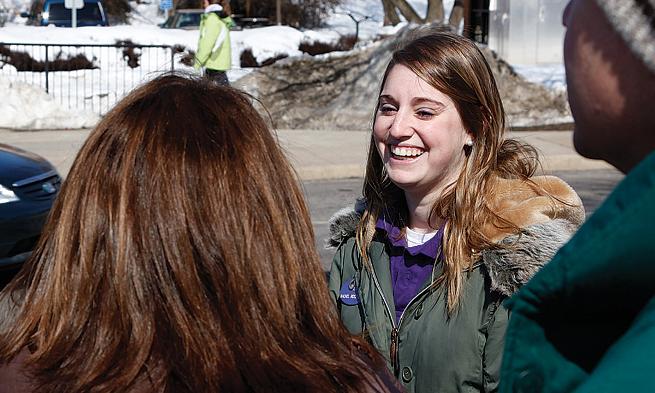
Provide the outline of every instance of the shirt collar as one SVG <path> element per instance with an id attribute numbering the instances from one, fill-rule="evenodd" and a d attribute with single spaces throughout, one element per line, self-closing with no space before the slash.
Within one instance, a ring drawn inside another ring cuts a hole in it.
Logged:
<path id="1" fill-rule="evenodd" d="M 390 222 L 383 216 L 377 219 L 376 228 L 386 233 L 386 237 L 391 247 L 403 247 L 410 255 L 414 256 L 421 254 L 432 259 L 435 259 L 439 253 L 441 246 L 443 235 L 443 231 L 445 223 L 440 227 L 437 234 L 429 240 L 423 244 L 412 247 L 407 247 L 407 242 L 405 237 L 401 235 L 401 229 L 397 227 Z"/>

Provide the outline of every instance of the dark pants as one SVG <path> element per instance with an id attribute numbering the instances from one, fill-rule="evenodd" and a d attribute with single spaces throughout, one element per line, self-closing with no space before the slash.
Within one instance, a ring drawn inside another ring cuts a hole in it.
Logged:
<path id="1" fill-rule="evenodd" d="M 219 84 L 219 85 L 230 86 L 227 76 L 225 71 L 215 70 L 209 69 L 205 69 L 205 77 Z"/>

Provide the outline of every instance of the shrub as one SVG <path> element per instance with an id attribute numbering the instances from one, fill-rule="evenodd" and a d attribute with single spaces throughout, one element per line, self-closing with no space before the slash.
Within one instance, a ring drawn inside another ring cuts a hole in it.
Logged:
<path id="1" fill-rule="evenodd" d="M 240 59 L 240 64 L 241 68 L 254 67 L 262 67 L 274 64 L 277 61 L 289 56 L 286 54 L 281 54 L 265 60 L 260 63 L 258 63 L 252 52 L 251 48 L 246 48 L 241 52 Z"/>
<path id="2" fill-rule="evenodd" d="M 116 40 L 116 45 L 123 47 L 122 54 L 123 58 L 126 62 L 129 67 L 133 69 L 139 67 L 140 63 L 141 52 L 140 47 L 135 45 L 131 40 Z"/>
<path id="3" fill-rule="evenodd" d="M 294 0 L 290 1 L 282 1 L 281 8 L 282 24 L 298 27 L 309 28 L 319 27 L 323 24 L 323 20 L 333 8 L 340 4 L 342 0 Z M 231 0 L 232 13 L 241 14 L 248 17 L 266 17 L 271 21 L 277 22 L 276 17 L 276 0 Z"/>
<path id="4" fill-rule="evenodd" d="M 341 36 L 338 42 L 338 47 L 339 45 L 340 50 L 345 51 L 352 50 L 357 42 L 357 37 L 354 35 L 343 35 L 345 36 Z"/>
<path id="5" fill-rule="evenodd" d="M 263 61 L 260 66 L 262 67 L 266 66 L 271 65 L 279 60 L 289 57 L 288 56 L 287 54 L 281 54 L 270 58 L 269 58 Z"/>
<path id="6" fill-rule="evenodd" d="M 250 48 L 246 48 L 241 52 L 240 59 L 240 64 L 241 68 L 252 67 L 259 67 L 259 65 Z"/>
<path id="7" fill-rule="evenodd" d="M 186 66 L 191 67 L 194 65 L 195 57 L 195 51 L 189 49 L 182 45 L 174 45 L 173 48 L 174 53 L 181 53 L 183 54 L 179 61 L 182 64 Z"/>
<path id="8" fill-rule="evenodd" d="M 0 62 L 14 66 L 19 71 L 42 72 L 46 72 L 46 63 L 43 61 L 35 60 L 29 53 L 18 51 L 13 51 L 8 47 L 0 45 Z M 94 69 L 98 67 L 94 65 L 92 60 L 87 59 L 84 54 L 79 54 L 72 56 L 68 54 L 65 58 L 61 51 L 55 55 L 54 60 L 49 60 L 47 66 L 48 71 L 69 71 L 85 69 Z"/>
<path id="9" fill-rule="evenodd" d="M 103 7 L 107 15 L 108 21 L 110 25 L 121 23 L 125 23 L 127 20 L 127 15 L 131 10 L 128 0 L 103 0 Z"/>
<path id="10" fill-rule="evenodd" d="M 299 50 L 305 53 L 307 53 L 313 56 L 326 53 L 337 51 L 344 51 L 351 50 L 354 46 L 356 42 L 356 37 L 353 35 L 346 35 L 341 37 L 336 43 L 327 43 L 319 41 L 308 42 L 306 41 L 302 41 L 299 46 Z"/>

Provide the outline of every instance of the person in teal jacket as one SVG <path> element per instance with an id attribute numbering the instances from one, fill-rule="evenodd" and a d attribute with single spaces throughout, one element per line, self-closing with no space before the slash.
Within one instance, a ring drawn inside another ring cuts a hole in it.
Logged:
<path id="1" fill-rule="evenodd" d="M 231 67 L 231 53 L 230 28 L 233 22 L 229 15 L 226 15 L 222 6 L 218 4 L 219 0 L 204 0 L 205 11 L 201 18 L 199 33 L 198 49 L 195 56 L 194 67 L 196 69 L 204 68 L 204 75 L 222 85 L 230 85 L 226 73 Z"/>
<path id="2" fill-rule="evenodd" d="M 576 150 L 585 157 L 605 160 L 627 175 L 566 246 L 526 285 L 507 304 L 512 313 L 507 334 L 501 376 L 500 392 L 595 392 L 655 392 L 655 115 L 655 17 L 652 1 L 626 0 L 572 0 L 564 12 L 563 21 L 567 29 L 564 45 L 564 53 L 569 101 L 575 121 L 574 142 Z"/>
<path id="3" fill-rule="evenodd" d="M 452 33 L 422 27 L 394 54 L 384 74 L 371 137 L 362 203 L 355 209 L 336 214 L 331 221 L 332 244 L 338 248 L 331 268 L 329 287 L 341 318 L 350 332 L 364 336 L 384 355 L 389 368 L 409 393 L 493 392 L 497 389 L 505 332 L 509 315 L 501 304 L 552 256 L 585 219 L 583 205 L 574 190 L 555 176 L 534 176 L 538 160 L 532 147 L 505 137 L 505 115 L 494 77 L 480 49 L 472 41 Z"/>

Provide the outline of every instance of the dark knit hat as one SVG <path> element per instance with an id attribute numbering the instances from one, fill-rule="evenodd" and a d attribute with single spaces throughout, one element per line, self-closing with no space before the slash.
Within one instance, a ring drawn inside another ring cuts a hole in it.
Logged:
<path id="1" fill-rule="evenodd" d="M 597 3 L 604 12 L 614 30 L 618 32 L 637 57 L 642 60 L 651 71 L 655 73 L 655 0 L 596 0 Z"/>

